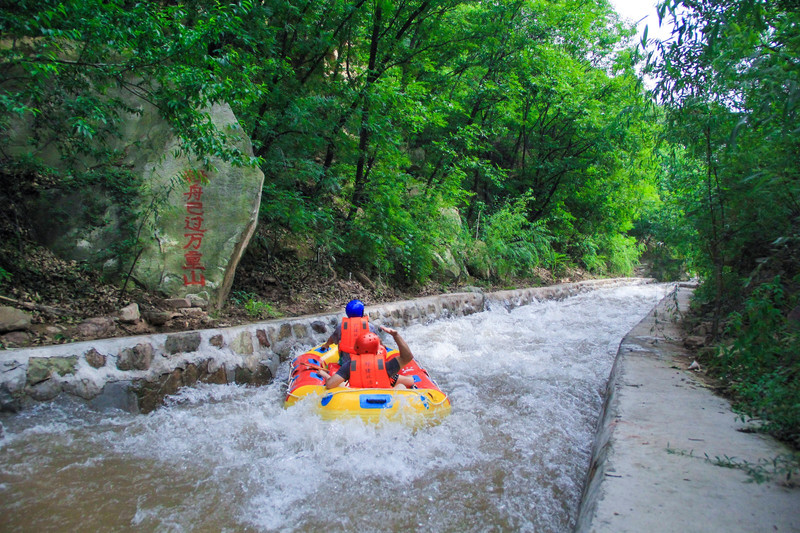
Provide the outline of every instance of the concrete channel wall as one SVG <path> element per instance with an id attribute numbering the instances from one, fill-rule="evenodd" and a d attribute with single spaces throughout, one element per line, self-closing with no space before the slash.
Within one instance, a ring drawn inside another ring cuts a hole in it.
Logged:
<path id="1" fill-rule="evenodd" d="M 766 435 L 752 431 L 753 427 L 735 414 L 727 400 L 716 395 L 692 368 L 693 356 L 683 348 L 679 317 L 688 310 L 693 287 L 680 284 L 625 336 L 620 345 L 607 386 L 604 409 L 598 422 L 595 442 L 575 529 L 575 533 L 706 532 L 746 533 L 757 532 L 800 532 L 800 490 L 778 466 L 793 453 L 789 448 Z"/>
<path id="2" fill-rule="evenodd" d="M 229 328 L 95 340 L 70 344 L 0 351 L 0 411 L 16 412 L 39 402 L 53 400 L 63 395 L 81 399 L 96 408 L 118 408 L 133 412 L 146 413 L 160 406 L 166 396 L 176 393 L 180 388 L 200 383 L 265 385 L 272 381 L 280 363 L 303 350 L 324 342 L 340 319 L 340 312 L 273 320 Z M 421 322 L 427 323 L 442 319 L 465 316 L 498 306 L 509 309 L 528 304 L 535 300 L 561 299 L 583 292 L 617 285 L 647 283 L 653 280 L 635 278 L 618 278 L 487 293 L 478 290 L 370 306 L 367 311 L 373 324 L 399 328 Z"/>

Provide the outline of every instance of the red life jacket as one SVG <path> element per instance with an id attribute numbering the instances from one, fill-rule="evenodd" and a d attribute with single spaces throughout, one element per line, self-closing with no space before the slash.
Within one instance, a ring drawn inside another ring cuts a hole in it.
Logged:
<path id="1" fill-rule="evenodd" d="M 385 369 L 385 360 L 383 356 L 376 354 L 359 354 L 352 357 L 350 364 L 350 372 L 349 383 L 351 388 L 392 388 L 391 380 Z"/>
<path id="2" fill-rule="evenodd" d="M 377 335 L 367 332 L 355 344 L 355 353 L 351 355 L 349 384 L 354 388 L 392 388 L 391 380 L 385 369 L 385 350 L 380 350 L 381 346 Z M 359 344 L 363 345 L 368 344 L 368 348 L 362 348 Z M 367 343 L 363 343 L 364 339 L 369 339 Z"/>
<path id="3" fill-rule="evenodd" d="M 367 316 L 361 317 L 343 317 L 341 327 L 341 338 L 338 347 L 339 351 L 351 354 L 355 352 L 355 342 L 357 337 L 363 333 L 369 332 L 369 321 Z"/>

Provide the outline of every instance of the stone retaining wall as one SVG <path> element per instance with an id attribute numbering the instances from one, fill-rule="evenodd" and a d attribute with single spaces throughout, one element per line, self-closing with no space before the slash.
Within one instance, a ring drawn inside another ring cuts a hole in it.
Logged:
<path id="1" fill-rule="evenodd" d="M 82 399 L 96 408 L 118 408 L 133 412 L 149 412 L 161 405 L 165 396 L 175 393 L 182 387 L 199 383 L 264 385 L 271 382 L 281 362 L 302 351 L 325 341 L 341 317 L 341 313 L 327 313 L 286 319 L 279 319 L 230 328 L 96 340 L 71 344 L 0 351 L 0 411 L 19 411 L 37 402 L 53 400 L 63 394 Z M 509 309 L 528 304 L 535 300 L 560 299 L 601 287 L 652 282 L 634 277 L 563 284 L 554 286 L 484 293 L 479 290 L 428 297 L 367 307 L 373 324 L 399 328 L 417 323 L 470 315 L 499 305 Z"/>

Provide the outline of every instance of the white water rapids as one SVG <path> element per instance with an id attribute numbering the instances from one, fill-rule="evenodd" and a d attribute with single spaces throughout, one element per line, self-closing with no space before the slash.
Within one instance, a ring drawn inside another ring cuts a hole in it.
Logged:
<path id="1" fill-rule="evenodd" d="M 501 307 L 468 317 L 401 329 L 417 358 L 452 400 L 452 413 L 439 425 L 411 432 L 399 423 L 371 426 L 355 420 L 324 421 L 303 404 L 283 410 L 285 374 L 271 386 L 256 388 L 210 385 L 184 390 L 166 406 L 145 416 L 113 411 L 98 412 L 69 401 L 42 405 L 15 415 L 1 414 L 6 436 L 0 439 L 0 529 L 4 531 L 287 531 L 403 531 L 468 532 L 509 531 L 565 532 L 573 529 L 605 386 L 620 340 L 667 293 L 666 285 L 642 285 L 597 290 L 560 301 L 542 301 L 508 312 Z"/>

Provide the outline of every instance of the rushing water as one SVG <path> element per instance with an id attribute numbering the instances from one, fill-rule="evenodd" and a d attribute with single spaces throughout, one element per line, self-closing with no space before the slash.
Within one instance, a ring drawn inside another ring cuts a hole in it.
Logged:
<path id="1" fill-rule="evenodd" d="M 366 425 L 357 420 L 324 421 L 304 403 L 284 411 L 282 379 L 265 388 L 210 385 L 183 391 L 165 407 L 147 415 L 95 411 L 72 403 L 46 404 L 14 416 L 2 415 L 5 437 L 0 440 L 0 531 L 367 531 L 569 531 L 573 528 L 605 384 L 620 340 L 667 291 L 663 284 L 599 290 L 562 301 L 539 302 L 508 312 L 501 308 L 459 319 L 405 328 L 402 332 L 418 358 L 452 400 L 452 414 L 439 425 L 411 432 L 400 424 Z"/>

